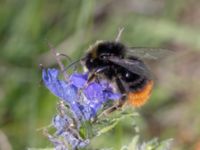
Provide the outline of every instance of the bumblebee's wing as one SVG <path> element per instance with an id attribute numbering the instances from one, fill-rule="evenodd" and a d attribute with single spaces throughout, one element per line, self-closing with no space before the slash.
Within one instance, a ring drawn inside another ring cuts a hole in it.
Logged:
<path id="1" fill-rule="evenodd" d="M 159 58 L 164 57 L 173 53 L 173 51 L 167 49 L 157 48 L 153 48 L 137 47 L 131 47 L 133 48 L 128 48 L 127 51 L 127 56 L 134 56 L 144 59 L 155 59 Z"/>
<path id="2" fill-rule="evenodd" d="M 109 60 L 111 62 L 122 67 L 135 74 L 137 74 L 141 76 L 143 76 L 147 78 L 151 78 L 152 77 L 151 74 L 149 70 L 144 63 L 139 60 L 129 59 L 123 59 L 116 57 L 110 57 Z"/>

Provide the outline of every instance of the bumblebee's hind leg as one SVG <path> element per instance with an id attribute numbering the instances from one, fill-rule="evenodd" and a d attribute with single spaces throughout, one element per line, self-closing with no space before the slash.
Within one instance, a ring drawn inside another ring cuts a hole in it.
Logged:
<path id="1" fill-rule="evenodd" d="M 114 104 L 113 106 L 109 108 L 107 112 L 110 113 L 123 107 L 126 101 L 126 94 L 128 90 L 128 88 L 124 82 L 120 77 L 116 77 L 118 78 L 115 78 L 115 81 L 117 85 L 119 91 L 122 95 L 121 99 L 117 102 L 119 103 Z"/>
<path id="2" fill-rule="evenodd" d="M 124 105 L 126 101 L 126 95 L 125 94 L 123 95 L 122 96 L 118 103 L 115 104 L 103 112 L 104 115 L 107 115 L 117 110 L 121 109 Z"/>
<path id="3" fill-rule="evenodd" d="M 121 99 L 118 101 L 119 102 L 115 104 L 101 113 L 99 116 L 99 117 L 110 114 L 111 113 L 123 107 L 126 101 L 126 92 L 128 91 L 128 87 L 126 85 L 122 80 L 120 77 L 116 77 L 118 78 L 115 78 L 115 81 L 118 87 L 118 89 L 122 95 Z"/>

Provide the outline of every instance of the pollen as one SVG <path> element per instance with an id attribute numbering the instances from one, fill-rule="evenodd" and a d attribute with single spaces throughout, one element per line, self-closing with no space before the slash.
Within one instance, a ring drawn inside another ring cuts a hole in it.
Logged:
<path id="1" fill-rule="evenodd" d="M 135 107 L 139 107 L 145 104 L 148 100 L 150 96 L 153 86 L 153 82 L 151 79 L 142 89 L 136 92 L 130 92 L 128 95 L 128 103 Z"/>

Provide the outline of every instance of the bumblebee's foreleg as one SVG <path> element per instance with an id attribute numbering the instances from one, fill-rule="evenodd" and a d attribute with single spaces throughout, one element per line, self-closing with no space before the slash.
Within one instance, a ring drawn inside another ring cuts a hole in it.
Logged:
<path id="1" fill-rule="evenodd" d="M 89 74 L 87 81 L 87 84 L 95 80 L 96 78 L 98 82 L 98 74 L 104 71 L 110 67 L 108 66 L 104 66 L 106 67 L 102 67 L 95 70 L 90 73 Z"/>

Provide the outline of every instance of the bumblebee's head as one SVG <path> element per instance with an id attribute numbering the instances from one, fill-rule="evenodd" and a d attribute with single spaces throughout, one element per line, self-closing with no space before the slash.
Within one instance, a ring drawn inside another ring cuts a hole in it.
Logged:
<path id="1" fill-rule="evenodd" d="M 82 65 L 83 65 L 89 70 L 91 70 L 97 67 L 98 67 L 99 62 L 98 64 L 98 58 L 94 56 L 93 52 L 94 54 L 94 51 L 91 51 L 87 53 L 86 56 L 82 59 L 81 60 Z"/>
<path id="2" fill-rule="evenodd" d="M 82 59 L 83 64 L 90 70 L 94 68 L 103 66 L 108 65 L 109 61 L 108 62 L 108 58 L 113 56 L 117 57 L 124 58 L 125 54 L 125 46 L 122 44 L 118 42 L 100 41 L 99 43 L 99 41 L 89 48 L 89 51 L 84 58 L 85 59 Z"/>

